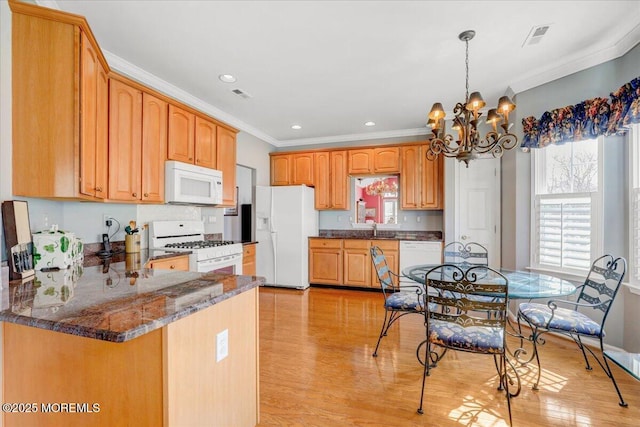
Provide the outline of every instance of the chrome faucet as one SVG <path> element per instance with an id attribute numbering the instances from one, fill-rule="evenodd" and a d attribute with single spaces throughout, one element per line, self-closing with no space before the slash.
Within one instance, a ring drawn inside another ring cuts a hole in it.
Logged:
<path id="1" fill-rule="evenodd" d="M 373 225 L 373 237 L 377 237 L 377 223 L 374 222 Z"/>

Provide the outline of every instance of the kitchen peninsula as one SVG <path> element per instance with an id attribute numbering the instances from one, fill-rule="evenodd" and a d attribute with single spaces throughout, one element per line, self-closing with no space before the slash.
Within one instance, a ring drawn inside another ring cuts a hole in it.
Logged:
<path id="1" fill-rule="evenodd" d="M 4 411 L 4 425 L 72 426 L 133 425 L 158 426 L 213 425 L 255 426 L 258 422 L 259 400 L 258 387 L 258 287 L 262 279 L 258 277 L 148 269 L 123 261 L 88 267 L 76 266 L 66 270 L 45 272 L 38 271 L 32 280 L 10 282 L 9 289 L 4 290 L 2 312 L 3 344 L 4 402 L 22 403 L 14 413 Z"/>

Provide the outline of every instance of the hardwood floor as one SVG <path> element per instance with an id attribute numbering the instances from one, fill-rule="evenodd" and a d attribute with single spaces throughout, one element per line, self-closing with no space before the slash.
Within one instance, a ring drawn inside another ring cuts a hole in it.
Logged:
<path id="1" fill-rule="evenodd" d="M 261 426 L 508 426 L 508 415 L 505 395 L 497 390 L 497 378 L 492 357 L 450 351 L 426 380 L 424 415 L 417 414 L 423 369 L 416 359 L 415 347 L 424 337 L 423 317 L 415 315 L 406 316 L 393 326 L 382 342 L 377 358 L 371 357 L 383 318 L 382 295 L 372 292 L 311 288 L 304 291 L 264 287 L 260 291 L 260 372 Z M 540 352 L 543 372 L 539 391 L 530 390 L 537 374 L 535 363 L 519 369 L 523 382 L 521 395 L 512 399 L 513 426 L 640 426 L 640 383 L 614 366 L 614 374 L 628 407 L 620 407 L 612 384 L 598 365 L 591 371 L 585 370 L 582 355 L 573 342 L 551 336 Z"/>

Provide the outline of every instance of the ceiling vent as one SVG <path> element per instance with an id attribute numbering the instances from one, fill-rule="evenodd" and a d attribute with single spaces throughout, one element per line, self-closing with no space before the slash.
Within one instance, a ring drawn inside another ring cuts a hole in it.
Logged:
<path id="1" fill-rule="evenodd" d="M 245 92 L 240 89 L 232 89 L 231 91 L 238 96 L 244 99 L 250 99 L 251 97 L 252 96 Z"/>
<path id="2" fill-rule="evenodd" d="M 522 46 L 524 47 L 528 45 L 534 45 L 539 43 L 550 28 L 550 24 L 546 25 L 536 26 L 532 28 L 529 34 L 525 40 Z"/>

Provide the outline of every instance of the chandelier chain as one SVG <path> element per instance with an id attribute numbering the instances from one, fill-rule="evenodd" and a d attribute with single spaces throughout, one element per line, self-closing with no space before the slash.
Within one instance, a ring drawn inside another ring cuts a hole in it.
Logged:
<path id="1" fill-rule="evenodd" d="M 465 104 L 467 104 L 469 100 L 469 41 L 465 39 L 466 51 L 465 59 L 466 75 L 466 87 Z"/>

